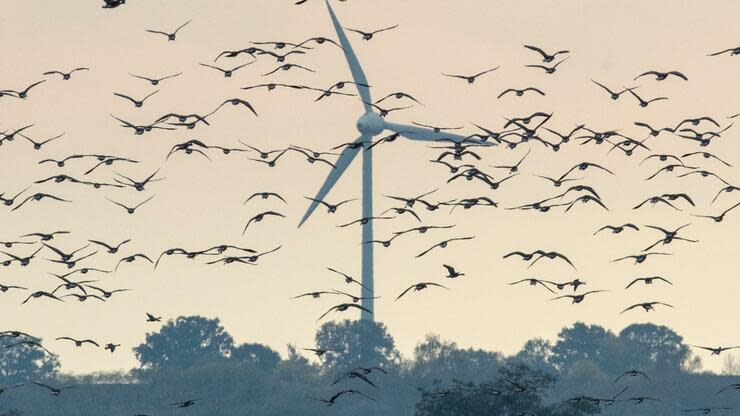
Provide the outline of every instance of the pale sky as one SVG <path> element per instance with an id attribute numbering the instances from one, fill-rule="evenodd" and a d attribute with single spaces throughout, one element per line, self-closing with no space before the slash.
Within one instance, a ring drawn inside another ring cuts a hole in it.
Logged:
<path id="1" fill-rule="evenodd" d="M 19 305 L 29 292 L 0 293 L 2 329 L 20 329 L 44 338 L 48 347 L 59 354 L 63 370 L 75 373 L 132 368 L 136 361 L 130 350 L 158 325 L 144 322 L 144 311 L 168 318 L 194 314 L 218 318 L 238 342 L 261 342 L 285 353 L 285 345 L 312 346 L 318 317 L 341 298 L 288 300 L 293 295 L 315 290 L 348 289 L 326 266 L 360 275 L 360 227 L 336 228 L 360 217 L 360 203 L 347 204 L 331 217 L 321 207 L 301 230 L 295 227 L 330 168 L 311 164 L 295 153 L 285 155 L 274 170 L 248 159 L 256 154 L 210 155 L 214 161 L 178 154 L 164 161 L 172 145 L 197 138 L 211 145 L 239 147 L 238 139 L 264 149 L 280 149 L 292 144 L 323 150 L 354 140 L 362 107 L 358 97 L 333 96 L 314 103 L 317 93 L 289 90 L 240 90 L 267 81 L 325 87 L 351 77 L 339 48 L 323 45 L 288 61 L 315 69 L 315 73 L 292 71 L 260 76 L 280 65 L 265 55 L 228 78 L 198 63 L 210 63 L 222 50 L 248 48 L 251 41 L 301 41 L 317 35 L 336 39 L 323 1 L 312 0 L 299 7 L 286 0 L 230 1 L 128 1 L 124 7 L 104 11 L 96 1 L 5 0 L 0 18 L 0 89 L 18 89 L 48 77 L 23 100 L 0 97 L 0 132 L 36 123 L 27 133 L 36 140 L 66 134 L 37 152 L 23 138 L 0 146 L 0 191 L 11 195 L 40 179 L 63 173 L 82 180 L 93 160 L 73 160 L 63 169 L 37 161 L 79 153 L 104 153 L 136 159 L 142 163 L 107 166 L 88 176 L 110 183 L 117 172 L 140 180 L 159 168 L 162 179 L 140 193 L 129 189 L 95 189 L 70 183 L 34 185 L 30 192 L 48 192 L 74 202 L 40 201 L 14 211 L 0 206 L 0 241 L 37 231 L 71 230 L 52 243 L 72 251 L 91 239 L 115 242 L 132 238 L 119 255 L 99 253 L 83 264 L 111 270 L 122 256 L 139 252 L 155 257 L 168 248 L 204 249 L 223 242 L 265 251 L 282 244 L 282 250 L 260 259 L 259 265 L 211 265 L 176 257 L 166 258 L 155 271 L 146 263 L 123 264 L 114 275 L 85 275 L 107 289 L 130 288 L 105 303 L 39 300 Z M 456 225 L 455 229 L 402 236 L 390 248 L 376 247 L 376 319 L 385 323 L 406 357 L 427 333 L 436 333 L 461 345 L 515 354 L 528 339 L 541 336 L 552 340 L 561 328 L 579 320 L 617 330 L 637 321 L 669 325 L 693 345 L 736 345 L 740 340 L 726 328 L 737 328 L 737 236 L 740 212 L 732 212 L 719 225 L 690 214 L 718 214 L 738 201 L 734 192 L 709 203 L 723 185 L 717 178 L 663 174 L 651 181 L 642 180 L 664 165 L 654 160 L 638 165 L 648 153 L 640 149 L 630 159 L 604 145 L 570 143 L 556 154 L 535 142 L 518 175 L 493 192 L 480 182 L 455 181 L 447 185 L 448 171 L 427 161 L 439 154 L 424 143 L 398 140 L 375 149 L 375 206 L 378 213 L 397 204 L 381 195 L 415 195 L 440 187 L 432 201 L 489 195 L 500 208 L 417 210 L 426 225 Z M 555 113 L 546 126 L 564 132 L 582 123 L 595 130 L 616 129 L 635 140 L 646 137 L 633 121 L 672 127 L 685 117 L 712 116 L 724 127 L 739 110 L 735 88 L 740 57 L 705 55 L 738 45 L 740 3 L 733 1 L 700 2 L 586 1 L 493 2 L 484 0 L 354 0 L 334 5 L 343 26 L 366 30 L 399 25 L 367 42 L 348 34 L 378 99 L 396 90 L 410 93 L 425 105 L 389 114 L 388 120 L 465 127 L 464 134 L 476 132 L 472 122 L 500 130 L 506 118 L 542 111 Z M 590 204 L 544 214 L 503 209 L 555 195 L 561 190 L 532 175 L 557 176 L 582 160 L 602 164 L 617 174 L 586 170 L 580 183 L 595 186 L 610 212 Z M 247 99 L 260 114 L 256 118 L 243 108 L 225 107 L 194 130 L 160 131 L 136 137 L 108 114 L 143 125 L 168 112 L 208 113 L 228 97 Z M 628 222 L 673 228 L 691 223 L 681 234 L 700 243 L 675 242 L 658 250 L 674 254 L 636 265 L 611 259 L 637 253 L 662 236 L 653 230 L 591 236 L 602 225 Z M 51 291 L 58 283 L 48 272 L 63 273 L 65 267 L 37 259 L 25 270 L 15 264 L 0 271 L 0 283 Z M 588 281 L 587 290 L 605 289 L 577 305 L 551 298 L 545 289 L 505 284 L 528 276 L 561 282 L 576 277 Z M 489 166 L 518 162 L 529 146 L 484 149 L 478 168 L 501 179 L 507 172 Z M 562 251 L 578 266 L 575 272 L 564 263 L 541 261 L 529 270 L 522 261 L 500 258 L 509 251 L 541 249 Z M 630 209 L 647 197 L 668 192 L 687 192 L 698 205 L 679 212 L 664 206 Z M 549 51 L 570 49 L 569 59 L 552 75 L 523 65 L 542 63 L 539 56 L 521 45 L 536 44 Z M 359 157 L 327 198 L 331 201 L 360 197 Z M 653 152 L 681 154 L 701 150 L 693 143 L 665 133 L 646 142 Z M 591 79 L 613 87 L 638 86 L 641 97 L 670 97 L 642 109 L 628 94 L 613 102 Z M 713 141 L 707 150 L 732 163 L 740 163 L 735 127 Z M 184 75 L 164 82 L 140 110 L 112 93 L 142 97 L 156 88 L 127 74 L 162 76 L 180 72 Z M 60 335 L 124 344 L 117 354 L 75 347 L 52 340 Z M 730 183 L 740 183 L 736 169 L 695 157 L 684 163 L 715 172 Z M 419 225 L 412 217 L 404 216 L 375 225 L 376 238 Z M 392 301 L 403 289 L 421 280 L 446 284 L 451 291 L 431 289 Z M 471 235 L 477 237 L 417 259 L 413 256 L 443 239 Z M 679 70 L 690 78 L 661 81 L 634 77 L 647 70 Z M 634 277 L 662 275 L 675 284 L 624 288 Z M 618 313 L 631 304 L 655 300 L 673 304 L 676 308 Z M 501 69 L 479 78 L 473 86 L 439 73 L 474 73 L 497 66 Z M 546 95 L 496 98 L 503 89 L 538 86 Z M 278 210 L 288 218 L 269 218 L 240 234 L 249 217 L 266 210 Z M 257 200 L 241 205 L 248 195 L 260 191 L 278 191 L 289 203 Z M 154 194 L 155 198 L 131 216 L 105 199 L 135 204 Z M 172 30 L 192 18 L 173 43 L 144 29 Z M 90 66 L 67 81 L 41 73 Z M 456 281 L 444 279 L 444 262 L 467 274 Z M 722 359 L 699 353 L 708 369 L 719 370 Z M 244 55 L 217 63 L 229 68 L 252 60 Z M 356 318 L 356 312 L 329 315 L 335 319 Z M 25 255 L 33 251 L 20 245 L 10 252 Z"/>

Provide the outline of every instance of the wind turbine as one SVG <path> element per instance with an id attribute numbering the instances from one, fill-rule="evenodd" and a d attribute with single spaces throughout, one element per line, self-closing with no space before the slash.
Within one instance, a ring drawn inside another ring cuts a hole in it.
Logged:
<path id="1" fill-rule="evenodd" d="M 341 153 L 332 169 L 314 198 L 316 201 L 324 199 L 361 150 L 363 155 L 362 174 L 362 218 L 373 217 L 372 150 L 364 147 L 363 142 L 368 142 L 385 130 L 389 130 L 411 140 L 426 141 L 436 141 L 442 138 L 452 139 L 461 142 L 465 140 L 464 136 L 454 134 L 437 132 L 431 129 L 389 122 L 373 111 L 371 94 L 368 85 L 370 85 L 346 35 L 328 0 L 326 0 L 327 7 L 359 95 L 364 105 L 364 113 L 355 124 L 361 135 L 353 142 L 358 147 L 348 146 Z M 372 312 L 361 311 L 361 320 L 373 320 L 372 311 L 374 311 L 373 293 L 374 283 L 373 269 L 374 253 L 374 244 L 362 244 L 361 294 L 362 300 L 361 306 Z M 371 220 L 362 224 L 362 242 L 373 240 L 373 226 Z M 313 200 L 300 222 L 299 227 L 308 220 L 319 204 Z"/>

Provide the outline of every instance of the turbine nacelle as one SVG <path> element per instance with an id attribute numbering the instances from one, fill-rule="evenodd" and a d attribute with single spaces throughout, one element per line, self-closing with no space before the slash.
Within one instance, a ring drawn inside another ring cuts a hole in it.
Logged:
<path id="1" fill-rule="evenodd" d="M 358 120 L 356 126 L 359 131 L 364 135 L 371 136 L 377 136 L 385 130 L 386 126 L 385 122 L 382 117 L 378 114 L 374 112 L 368 112 L 361 116 Z"/>

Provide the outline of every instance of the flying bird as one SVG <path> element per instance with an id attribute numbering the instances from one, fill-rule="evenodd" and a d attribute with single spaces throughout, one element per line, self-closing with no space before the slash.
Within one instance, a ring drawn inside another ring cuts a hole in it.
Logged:
<path id="1" fill-rule="evenodd" d="M 443 76 L 462 79 L 466 80 L 471 85 L 475 82 L 477 78 L 483 75 L 487 74 L 496 70 L 500 68 L 497 65 L 497 67 L 485 70 L 473 75 L 458 75 L 442 73 Z"/>
<path id="2" fill-rule="evenodd" d="M 440 242 L 434 245 L 428 249 L 415 256 L 417 258 L 424 256 L 426 254 L 435 248 L 439 247 L 440 248 L 446 248 L 450 242 L 459 241 L 470 240 L 474 238 L 475 237 L 471 236 L 469 237 L 461 237 L 448 239 Z"/>
<path id="3" fill-rule="evenodd" d="M 44 72 L 43 75 L 60 75 L 62 78 L 62 80 L 69 80 L 74 72 L 81 71 L 86 71 L 91 69 L 84 67 L 80 67 L 72 70 L 68 72 L 64 72 L 56 70 L 48 71 L 49 72 Z"/>
<path id="4" fill-rule="evenodd" d="M 372 313 L 370 310 L 360 305 L 352 303 L 344 303 L 337 305 L 333 306 L 326 312 L 317 319 L 317 323 L 319 321 L 332 311 L 342 312 L 347 310 L 351 308 L 360 309 L 358 310 L 364 311 L 368 313 Z"/>
<path id="5" fill-rule="evenodd" d="M 175 31 L 170 33 L 162 31 L 156 30 L 147 30 L 145 31 L 151 33 L 156 34 L 160 34 L 166 36 L 168 39 L 168 41 L 175 41 L 176 39 L 177 33 L 191 22 L 191 20 L 188 20 L 188 21 L 178 27 Z"/>
<path id="6" fill-rule="evenodd" d="M 552 74 L 556 72 L 558 66 L 567 60 L 569 59 L 566 57 L 552 66 L 550 67 L 542 65 L 525 65 L 525 67 L 535 68 L 539 68 L 544 70 L 546 74 Z"/>
<path id="7" fill-rule="evenodd" d="M 152 78 L 133 74 L 129 73 L 130 76 L 140 79 L 148 81 L 151 85 L 156 86 L 162 81 L 182 75 L 182 72 L 174 74 L 165 76 L 158 78 Z"/>
<path id="8" fill-rule="evenodd" d="M 621 314 L 630 310 L 641 307 L 642 308 L 647 312 L 652 311 L 650 310 L 655 310 L 655 306 L 658 305 L 666 306 L 671 308 L 675 308 L 675 306 L 666 303 L 655 301 L 651 301 L 653 302 L 649 302 L 639 303 L 628 307 L 621 312 L 619 313 Z"/>
<path id="9" fill-rule="evenodd" d="M 668 284 L 672 285 L 673 283 L 666 279 L 662 277 L 658 276 L 651 276 L 649 277 L 637 278 L 630 282 L 625 288 L 626 289 L 627 289 L 634 285 L 635 283 L 642 282 L 647 285 L 651 285 L 652 284 L 656 281 L 662 281 Z"/>
<path id="10" fill-rule="evenodd" d="M 396 25 L 368 32 L 349 28 L 345 28 L 345 29 L 355 33 L 357 33 L 361 35 L 363 40 L 368 41 L 369 41 L 373 38 L 375 34 L 386 31 L 391 30 L 398 27 L 397 23 Z"/>
<path id="11" fill-rule="evenodd" d="M 398 300 L 410 291 L 415 292 L 423 290 L 431 286 L 440 287 L 449 290 L 446 286 L 431 282 L 421 282 L 410 286 L 401 293 L 396 299 L 396 301 Z"/>
<path id="12" fill-rule="evenodd" d="M 650 381 L 650 378 L 643 372 L 639 370 L 633 370 L 635 369 L 626 371 L 616 378 L 613 382 L 613 384 L 615 384 L 621 379 L 626 376 L 633 377 L 641 376 L 648 381 Z"/>
<path id="13" fill-rule="evenodd" d="M 247 63 L 234 67 L 230 69 L 225 69 L 215 66 L 207 64 L 200 63 L 201 66 L 217 70 L 223 73 L 224 78 L 231 78 L 233 74 L 233 73 L 242 68 L 253 63 L 255 61 L 252 61 Z"/>
<path id="14" fill-rule="evenodd" d="M 500 93 L 497 98 L 501 98 L 507 94 L 510 93 L 515 93 L 516 96 L 519 97 L 523 96 L 526 92 L 531 91 L 540 94 L 541 96 L 545 96 L 546 94 L 544 92 L 537 88 L 533 87 L 526 87 L 528 88 L 520 89 L 508 88 Z"/>
<path id="15" fill-rule="evenodd" d="M 242 234 L 243 236 L 250 224 L 260 222 L 266 217 L 269 216 L 273 216 L 285 218 L 285 215 L 282 214 L 274 211 L 266 211 L 256 215 L 249 219 L 243 230 Z"/>
<path id="16" fill-rule="evenodd" d="M 561 50 L 556 52 L 552 54 L 549 54 L 542 49 L 538 47 L 529 45 L 524 45 L 525 48 L 529 49 L 538 53 L 542 56 L 544 63 L 548 63 L 554 60 L 558 54 L 567 54 L 570 52 L 567 50 Z"/>
<path id="17" fill-rule="evenodd" d="M 685 75 L 678 71 L 674 71 L 662 72 L 652 70 L 643 73 L 634 78 L 636 80 L 641 77 L 646 76 L 655 76 L 656 81 L 662 81 L 666 79 L 671 75 L 684 80 L 688 82 L 688 78 Z"/>
<path id="18" fill-rule="evenodd" d="M 158 90 L 155 91 L 147 95 L 143 98 L 140 100 L 135 99 L 127 95 L 119 93 L 112 93 L 116 96 L 123 98 L 132 102 L 136 108 L 141 108 L 144 104 L 145 101 L 150 97 L 154 95 L 160 91 Z"/>
<path id="19" fill-rule="evenodd" d="M 625 88 L 619 92 L 614 91 L 609 88 L 606 86 L 594 80 L 592 80 L 592 82 L 606 91 L 610 94 L 610 98 L 613 100 L 618 100 L 623 93 L 630 91 L 637 88 L 638 87 L 629 88 Z"/>

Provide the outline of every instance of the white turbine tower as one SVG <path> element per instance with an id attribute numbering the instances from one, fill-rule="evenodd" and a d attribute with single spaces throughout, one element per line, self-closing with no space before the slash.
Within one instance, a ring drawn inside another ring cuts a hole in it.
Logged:
<path id="1" fill-rule="evenodd" d="M 363 156 L 362 175 L 362 218 L 373 217 L 372 159 L 372 150 L 364 147 L 363 142 L 370 142 L 372 138 L 380 134 L 386 129 L 408 139 L 423 141 L 436 141 L 442 138 L 451 139 L 462 142 L 466 137 L 454 134 L 437 132 L 431 129 L 388 122 L 377 113 L 373 111 L 371 94 L 367 85 L 370 85 L 346 35 L 335 14 L 328 0 L 326 0 L 327 7 L 359 95 L 364 105 L 364 113 L 355 124 L 362 135 L 353 142 L 357 147 L 350 146 L 345 148 L 336 161 L 335 166 L 325 180 L 314 199 L 323 200 L 340 178 L 358 153 L 362 152 Z M 374 279 L 373 274 L 373 263 L 374 249 L 373 244 L 362 244 L 362 261 L 361 282 L 363 286 L 361 294 L 363 307 L 367 309 L 372 313 L 362 311 L 361 318 L 365 320 L 372 320 Z M 362 226 L 362 242 L 373 240 L 373 230 L 372 221 L 367 221 Z M 320 203 L 314 201 L 310 205 L 300 223 L 299 228 L 312 214 Z"/>

